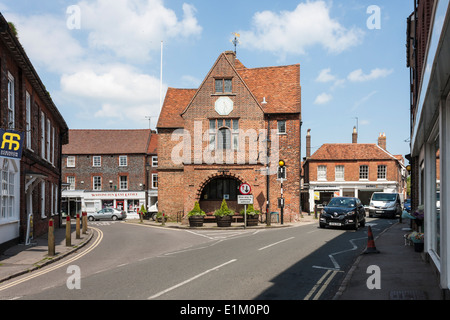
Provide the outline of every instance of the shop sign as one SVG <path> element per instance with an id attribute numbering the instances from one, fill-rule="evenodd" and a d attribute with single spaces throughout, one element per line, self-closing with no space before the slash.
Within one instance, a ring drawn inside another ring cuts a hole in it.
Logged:
<path id="1" fill-rule="evenodd" d="M 24 133 L 19 132 L 10 130 L 6 131 L 7 130 L 0 129 L 0 139 L 1 137 L 0 146 L 0 157 L 12 159 L 22 159 L 22 152 L 24 140 Z"/>

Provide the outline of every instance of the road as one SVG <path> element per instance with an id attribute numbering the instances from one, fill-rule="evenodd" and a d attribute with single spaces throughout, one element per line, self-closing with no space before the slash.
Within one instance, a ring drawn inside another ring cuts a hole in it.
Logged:
<path id="1" fill-rule="evenodd" d="M 359 230 L 319 229 L 317 224 L 267 230 L 262 229 L 232 230 L 191 230 L 165 229 L 134 224 L 117 222 L 90 224 L 96 234 L 90 244 L 73 256 L 50 266 L 47 273 L 45 268 L 22 279 L 14 279 L 17 284 L 0 292 L 0 300 L 159 300 L 188 300 L 192 301 L 213 300 L 329 300 L 333 298 L 349 268 L 367 244 L 367 227 Z M 395 221 L 368 218 L 375 236 Z"/>

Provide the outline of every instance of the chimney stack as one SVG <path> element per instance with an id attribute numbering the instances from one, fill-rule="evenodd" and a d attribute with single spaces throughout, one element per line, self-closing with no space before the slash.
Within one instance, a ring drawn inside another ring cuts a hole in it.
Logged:
<path id="1" fill-rule="evenodd" d="M 380 133 L 378 140 L 378 144 L 382 149 L 387 150 L 387 141 L 386 134 L 384 133 Z"/>
<path id="2" fill-rule="evenodd" d="M 358 128 L 354 127 L 352 137 L 352 142 L 353 144 L 357 144 L 358 142 L 358 136 L 357 129 Z"/>
<path id="3" fill-rule="evenodd" d="M 308 129 L 306 139 L 306 158 L 310 158 L 311 156 L 311 129 Z"/>

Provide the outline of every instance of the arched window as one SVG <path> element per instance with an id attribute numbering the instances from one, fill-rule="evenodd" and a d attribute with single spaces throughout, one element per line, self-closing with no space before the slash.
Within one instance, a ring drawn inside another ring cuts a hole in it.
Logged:
<path id="1" fill-rule="evenodd" d="M 218 134 L 218 149 L 221 150 L 230 150 L 231 148 L 231 133 L 230 129 L 226 128 L 220 128 Z"/>

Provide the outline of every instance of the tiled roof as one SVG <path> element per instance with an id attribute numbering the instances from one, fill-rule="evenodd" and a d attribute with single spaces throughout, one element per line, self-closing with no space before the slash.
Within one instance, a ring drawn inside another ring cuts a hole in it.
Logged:
<path id="1" fill-rule="evenodd" d="M 151 140 L 149 144 L 147 154 L 153 155 L 151 154 L 157 154 L 158 144 L 158 137 L 156 133 L 152 133 L 151 136 Z"/>
<path id="2" fill-rule="evenodd" d="M 324 144 L 313 154 L 310 160 L 398 160 L 391 154 L 375 144 Z"/>
<path id="3" fill-rule="evenodd" d="M 262 107 L 265 113 L 300 113 L 301 109 L 300 64 L 285 66 L 257 68 L 248 69 L 237 58 L 234 62 L 235 69 Z M 181 115 L 186 109 L 196 93 L 198 89 L 181 89 L 169 88 L 167 92 L 165 100 L 157 127 L 160 128 L 180 128 L 184 127 L 184 122 Z M 264 98 L 267 103 L 262 105 Z"/>
<path id="4" fill-rule="evenodd" d="M 259 102 L 266 100 L 267 104 L 261 104 L 265 113 L 299 113 L 301 109 L 300 64 L 295 65 L 276 67 L 270 67 L 250 69 L 245 68 L 236 70 L 240 75 Z"/>
<path id="5" fill-rule="evenodd" d="M 148 129 L 141 130 L 69 130 L 69 144 L 63 146 L 62 153 L 66 155 L 91 155 L 120 154 L 124 155 L 129 154 L 146 154 L 149 146 L 150 130 Z"/>
<path id="6" fill-rule="evenodd" d="M 168 88 L 163 106 L 157 126 L 159 128 L 184 128 L 184 121 L 180 115 L 187 106 L 194 96 L 198 89 L 184 89 Z"/>

